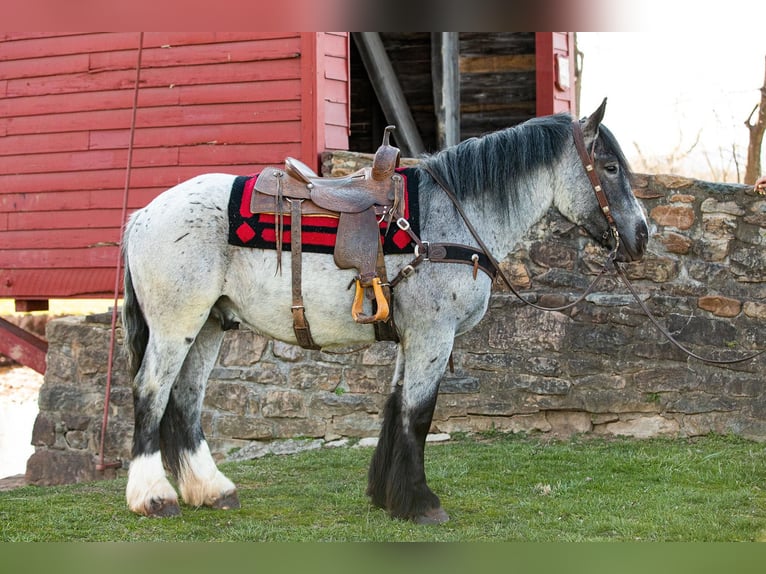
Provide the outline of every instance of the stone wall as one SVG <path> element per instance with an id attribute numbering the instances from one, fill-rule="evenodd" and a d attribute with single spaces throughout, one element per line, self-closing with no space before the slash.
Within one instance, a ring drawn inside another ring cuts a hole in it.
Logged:
<path id="1" fill-rule="evenodd" d="M 444 375 L 432 430 L 447 433 L 492 430 L 541 433 L 683 437 L 711 433 L 734 433 L 760 440 L 766 439 L 766 391 L 763 380 L 765 357 L 723 368 L 688 358 L 663 340 L 617 280 L 607 276 L 588 300 L 567 313 L 544 313 L 521 305 L 511 294 L 498 286 L 491 300 L 491 309 L 478 327 L 455 342 L 454 372 Z M 654 313 L 682 342 L 704 356 L 727 357 L 766 347 L 766 198 L 751 193 L 745 186 L 714 184 L 672 176 L 637 176 L 635 189 L 650 216 L 650 252 L 641 263 L 630 265 L 628 273 Z M 228 332 L 209 384 L 204 413 L 204 428 L 217 459 L 263 450 L 291 437 L 331 440 L 376 435 L 393 368 L 395 346 L 386 342 L 343 355 L 311 351 L 267 340 L 251 331 Z M 100 472 L 95 467 L 101 425 L 109 335 L 108 317 L 63 318 L 48 323 L 48 364 L 33 441 L 38 450 L 28 462 L 28 481 L 45 484 L 112 476 L 123 469 Z M 518 283 L 544 305 L 560 304 L 580 294 L 602 263 L 605 253 L 557 213 L 551 212 L 503 264 Z M 122 358 L 116 358 L 105 459 L 128 465 L 132 427 L 132 400 Z M 353 168 L 360 157 L 337 153 L 326 162 L 333 170 Z"/>

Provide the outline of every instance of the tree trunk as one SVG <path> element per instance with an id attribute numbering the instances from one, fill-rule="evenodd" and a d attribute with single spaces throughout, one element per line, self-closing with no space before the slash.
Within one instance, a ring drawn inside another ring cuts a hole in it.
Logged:
<path id="1" fill-rule="evenodd" d="M 761 97 L 760 102 L 753 110 L 745 122 L 749 132 L 749 139 L 746 169 L 744 183 L 748 185 L 753 185 L 762 172 L 761 163 L 760 159 L 763 139 L 766 128 L 766 67 L 765 65 L 764 84 L 761 88 Z M 757 110 L 758 112 L 755 122 L 750 122 Z"/>

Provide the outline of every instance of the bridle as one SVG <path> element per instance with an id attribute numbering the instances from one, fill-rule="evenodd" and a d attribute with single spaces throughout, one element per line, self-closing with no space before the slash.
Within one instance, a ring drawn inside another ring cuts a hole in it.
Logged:
<path id="1" fill-rule="evenodd" d="M 483 241 L 463 210 L 457 197 L 441 176 L 425 163 L 421 165 L 447 195 L 454 205 L 474 239 L 498 275 L 514 295 L 524 304 L 541 311 L 562 311 L 570 309 L 584 300 L 594 289 L 604 275 L 614 271 L 620 277 L 643 311 L 659 331 L 677 348 L 691 357 L 707 363 L 718 364 L 734 364 L 750 360 L 764 354 L 765 350 L 737 359 L 712 359 L 699 356 L 682 345 L 656 319 L 628 279 L 624 271 L 616 260 L 618 250 L 620 246 L 620 236 L 607 198 L 595 168 L 594 150 L 598 132 L 589 153 L 586 146 L 583 133 L 579 121 L 572 120 L 572 128 L 575 147 L 601 210 L 609 226 L 609 230 L 604 233 L 603 240 L 607 240 L 610 233 L 614 239 L 614 245 L 607 257 L 600 271 L 581 296 L 570 303 L 557 307 L 545 307 L 529 301 L 519 293 Z"/>
<path id="2" fill-rule="evenodd" d="M 577 120 L 573 120 L 572 125 L 574 143 L 582 164 L 588 177 L 601 210 L 610 228 L 609 231 L 604 233 L 603 239 L 606 241 L 610 232 L 615 240 L 615 245 L 612 251 L 616 253 L 620 244 L 620 238 L 611 209 L 597 173 L 595 170 L 595 146 L 598 136 L 598 131 L 594 139 L 590 152 L 587 150 L 582 130 L 580 124 Z"/>

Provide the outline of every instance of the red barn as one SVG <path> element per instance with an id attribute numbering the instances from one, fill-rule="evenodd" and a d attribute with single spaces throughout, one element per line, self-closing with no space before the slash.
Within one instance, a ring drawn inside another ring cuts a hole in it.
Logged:
<path id="1" fill-rule="evenodd" d="M 139 43 L 139 33 L 57 34 L 0 34 L 0 298 L 13 298 L 19 310 L 45 309 L 50 298 L 110 297 L 114 289 Z M 207 172 L 250 173 L 293 156 L 317 167 L 320 152 L 348 148 L 355 135 L 367 152 L 382 133 L 367 100 L 364 73 L 353 73 L 355 50 L 348 33 L 189 33 L 145 33 L 143 37 L 128 210 L 140 208 L 162 191 L 197 174 Z M 506 110 L 493 118 L 507 125 L 530 117 L 573 108 L 573 34 L 567 33 L 460 35 L 461 47 L 479 46 L 479 55 L 459 54 L 466 73 L 501 79 L 503 91 L 515 80 L 532 89 L 519 89 L 513 102 L 493 108 L 471 101 L 479 83 L 465 81 L 461 87 L 461 110 L 465 132 L 493 127 L 492 110 Z M 395 68 L 420 71 L 421 87 L 406 87 L 421 132 L 432 131 L 433 104 L 422 106 L 413 90 L 427 91 L 426 100 L 432 99 L 430 65 L 424 68 L 411 47 L 394 59 Z M 0 354 L 19 343 L 19 335 L 0 323 Z M 428 45 L 430 34 L 408 36 L 406 45 Z M 389 33 L 386 50 L 395 55 L 397 38 Z M 349 96 L 353 88 L 363 101 L 354 110 Z M 490 87 L 476 101 L 486 102 Z M 494 46 L 484 55 L 482 46 Z"/>

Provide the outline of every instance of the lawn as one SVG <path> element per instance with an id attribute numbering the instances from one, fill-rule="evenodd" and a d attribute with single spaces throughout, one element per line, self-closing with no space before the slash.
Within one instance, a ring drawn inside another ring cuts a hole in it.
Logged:
<path id="1" fill-rule="evenodd" d="M 458 437 L 446 444 L 428 446 L 426 466 L 430 485 L 438 493 L 452 520 L 441 526 L 425 527 L 391 519 L 382 511 L 369 505 L 365 495 L 366 471 L 372 450 L 365 448 L 336 448 L 220 465 L 239 487 L 242 509 L 226 512 L 184 507 L 181 518 L 150 519 L 129 514 L 124 501 L 125 479 L 55 487 L 28 487 L 0 493 L 0 541 L 526 541 L 549 542 L 584 541 L 753 541 L 766 539 L 766 445 L 734 437 L 710 436 L 696 439 L 650 440 L 575 438 L 564 442 L 514 435 L 489 434 Z"/>

